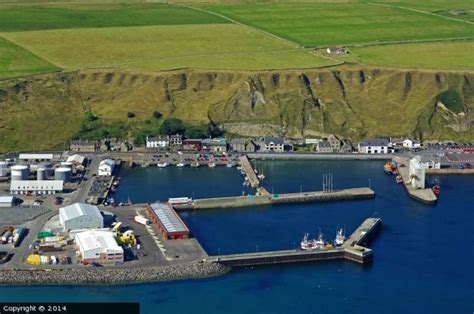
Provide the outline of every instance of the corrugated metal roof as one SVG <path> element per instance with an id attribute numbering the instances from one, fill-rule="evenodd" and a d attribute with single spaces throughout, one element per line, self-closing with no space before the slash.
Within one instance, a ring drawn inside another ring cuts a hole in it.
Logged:
<path id="1" fill-rule="evenodd" d="M 13 201 L 13 196 L 0 196 L 0 203 L 12 203 Z"/>
<path id="2" fill-rule="evenodd" d="M 96 206 L 91 205 L 82 203 L 75 203 L 70 205 L 60 208 L 59 213 L 59 215 L 63 217 L 64 221 L 87 215 L 87 216 L 91 216 L 100 217 L 102 220 L 102 216 L 99 210 Z"/>
<path id="3" fill-rule="evenodd" d="M 19 159 L 51 159 L 53 158 L 53 154 L 42 154 L 26 153 L 24 154 L 19 154 Z"/>
<path id="4" fill-rule="evenodd" d="M 149 205 L 153 211 L 158 219 L 159 219 L 161 223 L 165 228 L 167 232 L 189 232 L 189 230 L 185 224 L 182 221 L 178 215 L 169 205 L 161 203 L 154 203 Z"/>
<path id="5" fill-rule="evenodd" d="M 88 231 L 80 232 L 75 234 L 75 240 L 78 245 L 85 251 L 91 250 L 100 249 L 104 252 L 114 250 L 112 251 L 123 252 L 123 248 L 119 246 L 114 238 L 113 233 L 109 231 L 99 231 L 92 230 Z"/>

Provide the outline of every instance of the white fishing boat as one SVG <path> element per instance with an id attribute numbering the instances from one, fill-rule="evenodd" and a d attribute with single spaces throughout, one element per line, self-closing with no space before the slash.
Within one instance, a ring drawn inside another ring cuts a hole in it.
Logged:
<path id="1" fill-rule="evenodd" d="M 334 244 L 337 246 L 341 246 L 344 242 L 346 239 L 343 229 L 342 228 L 337 231 L 335 241 L 334 239 Z"/>
<path id="2" fill-rule="evenodd" d="M 175 166 L 180 167 L 184 167 L 187 165 L 184 163 L 179 163 Z"/>
<path id="3" fill-rule="evenodd" d="M 195 161 L 193 162 L 192 162 L 190 166 L 193 167 L 199 167 L 200 166 L 199 162 Z"/>
<path id="4" fill-rule="evenodd" d="M 140 167 L 145 168 L 149 166 L 149 164 L 148 163 L 144 163 L 140 165 L 142 166 Z"/>
<path id="5" fill-rule="evenodd" d="M 211 163 L 208 163 L 208 167 L 211 168 L 213 168 L 217 165 L 213 162 L 209 162 Z"/>
<path id="6" fill-rule="evenodd" d="M 304 237 L 300 244 L 300 248 L 303 250 L 325 249 L 325 243 L 323 237 L 323 235 L 320 231 L 318 238 L 319 239 L 308 239 L 309 234 L 305 233 Z"/>
<path id="7" fill-rule="evenodd" d="M 164 168 L 168 166 L 168 163 L 165 162 L 161 162 L 157 164 L 157 167 L 162 168 Z"/>
<path id="8" fill-rule="evenodd" d="M 229 163 L 227 164 L 226 165 L 227 168 L 231 168 L 235 165 L 233 163 Z"/>

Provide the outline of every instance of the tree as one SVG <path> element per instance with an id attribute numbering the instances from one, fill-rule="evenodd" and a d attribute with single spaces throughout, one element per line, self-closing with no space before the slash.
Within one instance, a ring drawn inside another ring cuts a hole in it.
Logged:
<path id="1" fill-rule="evenodd" d="M 162 115 L 160 112 L 156 111 L 153 112 L 153 116 L 155 119 L 159 119 L 163 116 Z"/>
<path id="2" fill-rule="evenodd" d="M 174 118 L 169 118 L 164 120 L 160 128 L 160 134 L 166 135 L 179 134 L 183 134 L 185 130 L 184 124 L 183 123 L 180 119 Z"/>
<path id="3" fill-rule="evenodd" d="M 207 137 L 206 131 L 202 127 L 191 125 L 192 126 L 187 126 L 185 132 L 185 136 L 188 138 L 197 138 L 195 139 L 203 138 Z"/>
<path id="4" fill-rule="evenodd" d="M 135 113 L 131 112 L 128 112 L 127 114 L 127 118 L 129 118 L 130 119 L 135 117 Z"/>

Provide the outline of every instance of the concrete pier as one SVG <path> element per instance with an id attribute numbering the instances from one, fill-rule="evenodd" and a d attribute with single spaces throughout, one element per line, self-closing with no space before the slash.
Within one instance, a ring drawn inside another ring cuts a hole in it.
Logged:
<path id="1" fill-rule="evenodd" d="M 440 169 L 426 169 L 425 174 L 428 175 L 474 175 L 474 169 L 470 169 L 452 168 L 444 168 Z"/>
<path id="2" fill-rule="evenodd" d="M 211 256 L 208 260 L 212 262 L 216 262 L 228 266 L 249 266 L 275 264 L 316 261 L 324 260 L 347 259 L 359 263 L 366 263 L 371 261 L 373 257 L 373 251 L 365 246 L 375 235 L 382 225 L 382 220 L 379 218 L 367 218 L 354 232 L 345 242 L 342 246 L 331 249 L 309 250 L 303 250 L 299 249 L 263 252 L 250 253 L 215 256 Z"/>
<path id="3" fill-rule="evenodd" d="M 205 209 L 224 208 L 241 207 L 267 205 L 274 205 L 290 203 L 302 203 L 321 202 L 346 200 L 365 199 L 369 199 L 375 197 L 375 192 L 369 188 L 351 188 L 353 189 L 348 189 L 330 192 L 318 191 L 310 192 L 294 193 L 276 194 L 239 196 L 201 199 L 197 199 L 185 204 L 178 204 L 173 206 L 177 210 L 190 210 Z"/>
<path id="4" fill-rule="evenodd" d="M 392 158 L 396 165 L 399 173 L 403 180 L 403 184 L 405 187 L 410 197 L 426 204 L 436 204 L 437 198 L 433 191 L 429 188 L 427 189 L 417 189 L 413 187 L 409 184 L 410 180 L 409 173 L 409 160 L 406 158 L 397 156 L 397 157 Z"/>
<path id="5" fill-rule="evenodd" d="M 252 188 L 256 188 L 260 185 L 260 181 L 255 173 L 253 168 L 247 156 L 245 155 L 244 155 L 240 157 L 240 162 L 242 169 L 245 173 L 247 178 L 248 178 L 250 185 Z"/>

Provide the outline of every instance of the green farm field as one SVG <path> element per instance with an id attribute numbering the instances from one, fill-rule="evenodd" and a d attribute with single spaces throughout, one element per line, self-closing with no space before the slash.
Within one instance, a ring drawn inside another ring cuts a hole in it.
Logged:
<path id="1" fill-rule="evenodd" d="M 0 37 L 0 79 L 11 77 L 28 75 L 59 70 L 59 68 L 28 51 L 23 48 Z"/>
<path id="2" fill-rule="evenodd" d="M 163 70 L 190 67 L 212 69 L 237 69 L 244 70 L 294 68 L 310 68 L 333 65 L 339 62 L 318 55 L 252 29 L 232 24 L 213 25 L 125 27 L 109 28 L 57 30 L 3 33 L 3 36 L 55 64 L 65 69 L 101 68 L 105 67 L 140 70 Z"/>
<path id="3" fill-rule="evenodd" d="M 60 4 L 24 5 L 8 5 L 4 4 L 0 6 L 0 32 L 6 32 L 53 29 L 88 28 L 123 26 L 171 25 L 228 23 L 227 20 L 214 15 L 188 8 L 164 4 L 110 4 L 106 5 L 102 4 Z"/>
<path id="4" fill-rule="evenodd" d="M 411 44 L 385 45 L 372 46 L 360 48 L 352 48 L 351 53 L 348 57 L 359 63 L 382 66 L 415 69 L 432 69 L 455 70 L 474 70 L 474 41 L 458 41 L 454 42 L 422 43 Z"/>
<path id="5" fill-rule="evenodd" d="M 306 46 L 373 44 L 384 42 L 428 40 L 436 40 L 449 38 L 474 37 L 474 26 L 461 21 L 450 20 L 439 16 L 421 13 L 403 9 L 360 3 L 313 3 L 288 4 L 247 4 L 225 5 L 199 5 L 198 7 L 221 14 L 239 22 L 268 32 Z"/>

